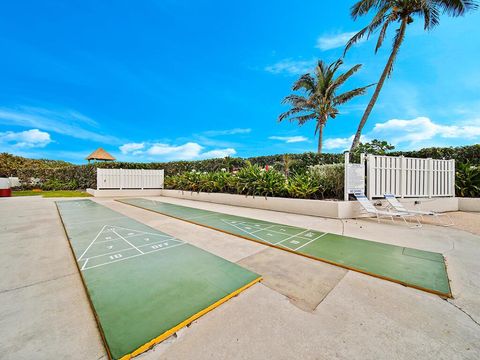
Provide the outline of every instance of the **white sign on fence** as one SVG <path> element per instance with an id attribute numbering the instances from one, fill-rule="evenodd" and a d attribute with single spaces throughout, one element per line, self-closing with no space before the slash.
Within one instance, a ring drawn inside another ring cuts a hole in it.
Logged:
<path id="1" fill-rule="evenodd" d="M 97 171 L 97 189 L 159 189 L 163 188 L 164 182 L 164 170 L 129 169 L 99 169 Z"/>
<path id="2" fill-rule="evenodd" d="M 345 159 L 345 164 L 344 173 L 345 171 L 344 182 L 345 186 L 344 197 L 345 201 L 348 201 L 349 195 L 358 192 L 365 193 L 365 170 L 364 157 L 362 153 L 360 163 L 350 163 L 350 156 L 349 152 L 344 153 Z"/>

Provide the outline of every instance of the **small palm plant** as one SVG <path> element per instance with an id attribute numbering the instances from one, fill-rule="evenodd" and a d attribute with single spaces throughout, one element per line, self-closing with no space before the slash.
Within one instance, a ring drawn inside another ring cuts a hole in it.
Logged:
<path id="1" fill-rule="evenodd" d="M 282 170 L 286 178 L 288 178 L 293 165 L 298 162 L 296 161 L 298 160 L 293 159 L 291 155 L 287 154 L 284 154 L 282 157 L 282 161 L 276 163 Z"/>
<path id="2" fill-rule="evenodd" d="M 311 120 L 316 120 L 315 135 L 319 135 L 318 144 L 318 153 L 322 152 L 323 131 L 328 119 L 335 118 L 339 114 L 338 107 L 346 103 L 355 97 L 364 94 L 367 88 L 373 84 L 348 91 L 344 93 L 338 94 L 340 87 L 356 72 L 361 68 L 360 63 L 354 66 L 343 74 L 336 76 L 337 71 L 344 62 L 340 59 L 329 65 L 322 61 L 318 61 L 317 65 L 314 71 L 314 77 L 309 73 L 302 75 L 294 84 L 292 88 L 295 91 L 303 91 L 304 95 L 293 94 L 286 97 L 281 103 L 292 105 L 291 109 L 281 114 L 278 119 L 280 122 L 288 118 L 291 121 L 297 121 L 300 126 Z"/>

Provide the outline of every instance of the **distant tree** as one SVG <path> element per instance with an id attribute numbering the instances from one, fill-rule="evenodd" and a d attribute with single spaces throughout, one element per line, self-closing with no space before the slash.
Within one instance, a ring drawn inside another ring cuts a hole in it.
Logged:
<path id="1" fill-rule="evenodd" d="M 339 114 L 338 107 L 346 103 L 355 97 L 364 94 L 367 88 L 373 84 L 348 91 L 344 93 L 338 94 L 339 88 L 356 72 L 361 68 L 360 63 L 354 66 L 343 74 L 336 76 L 339 67 L 343 64 L 343 60 L 338 60 L 329 65 L 322 61 L 318 61 L 317 65 L 314 71 L 314 77 L 309 73 L 302 75 L 294 84 L 292 88 L 295 91 L 303 91 L 304 95 L 293 94 L 286 97 L 281 103 L 292 105 L 291 109 L 281 114 L 278 119 L 280 122 L 286 119 L 293 121 L 297 121 L 300 126 L 311 120 L 316 120 L 315 135 L 318 133 L 318 153 L 322 152 L 323 131 L 329 117 L 333 119 Z"/>
<path id="2" fill-rule="evenodd" d="M 394 150 L 395 148 L 396 147 L 390 144 L 386 141 L 374 139 L 371 142 L 361 143 L 354 149 L 354 153 L 358 153 L 359 154 L 364 153 L 378 155 L 385 155 L 390 151 Z"/>
<path id="3" fill-rule="evenodd" d="M 367 106 L 359 124 L 351 147 L 352 151 L 360 142 L 361 133 L 376 102 L 386 79 L 391 75 L 394 63 L 401 45 L 405 36 L 407 26 L 413 22 L 415 16 L 423 18 L 424 29 L 429 30 L 438 25 L 442 13 L 455 17 L 464 15 L 467 11 L 477 9 L 478 6 L 477 1 L 469 0 L 360 0 L 351 7 L 351 14 L 354 20 L 369 13 L 371 11 L 376 12 L 370 24 L 361 30 L 350 39 L 346 45 L 345 52 L 354 44 L 361 40 L 366 36 L 367 38 L 380 28 L 379 36 L 375 48 L 375 54 L 383 43 L 389 26 L 395 23 L 399 24 L 396 33 L 390 55 L 370 101 Z"/>

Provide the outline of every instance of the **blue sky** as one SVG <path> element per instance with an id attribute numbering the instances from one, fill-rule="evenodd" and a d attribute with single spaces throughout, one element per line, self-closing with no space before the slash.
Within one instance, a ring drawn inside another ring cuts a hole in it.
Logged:
<path id="1" fill-rule="evenodd" d="M 367 23 L 369 17 L 355 22 L 348 15 L 353 1 L 245 1 L 240 2 L 151 0 L 139 1 L 45 1 L 4 2 L 0 15 L 0 150 L 29 157 L 59 159 L 81 163 L 86 155 L 101 145 L 120 160 L 139 161 L 191 160 L 220 156 L 251 156 L 290 152 L 315 151 L 314 123 L 299 127 L 294 123 L 277 123 L 277 116 L 288 108 L 280 103 L 290 93 L 293 80 L 312 69 L 317 58 L 331 62 L 342 56 L 344 39 Z M 440 26 L 426 34 L 419 20 L 410 26 L 391 79 L 387 83 L 364 131 L 365 139 L 382 138 L 403 149 L 478 143 L 480 138 L 480 30 L 480 11 L 461 18 L 442 17 Z M 341 108 L 341 115 L 326 125 L 324 152 L 339 152 L 347 148 L 371 92 Z M 373 39 L 353 47 L 345 59 L 346 66 L 365 64 L 345 89 L 376 82 L 383 68 L 390 49 L 390 38 L 376 56 Z"/>

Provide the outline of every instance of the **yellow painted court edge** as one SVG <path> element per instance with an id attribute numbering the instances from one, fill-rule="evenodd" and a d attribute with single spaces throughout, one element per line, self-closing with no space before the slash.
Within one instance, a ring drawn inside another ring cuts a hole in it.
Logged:
<path id="1" fill-rule="evenodd" d="M 288 248 L 280 247 L 273 244 L 250 238 L 234 233 L 199 223 L 192 220 L 185 219 L 150 209 L 147 209 L 140 206 L 124 202 L 121 200 L 115 199 L 115 201 L 122 203 L 126 205 L 133 206 L 145 210 L 153 212 L 190 223 L 204 227 L 238 237 L 264 245 L 278 249 L 323 262 L 367 275 L 385 280 L 396 283 L 401 285 L 419 290 L 437 295 L 443 298 L 453 298 L 451 291 L 448 293 L 444 293 L 433 290 L 410 284 L 404 282 L 399 280 L 372 273 L 338 263 L 325 259 L 312 256 L 307 254 L 296 252 Z M 446 269 L 446 262 L 444 257 L 445 271 Z M 448 278 L 448 272 L 446 271 L 448 281 L 451 282 Z"/>
<path id="2" fill-rule="evenodd" d="M 233 297 L 239 294 L 256 283 L 262 280 L 262 277 L 260 277 L 247 284 L 228 295 L 211 305 L 190 317 L 171 329 L 167 331 L 143 345 L 133 352 L 122 357 L 120 360 L 127 360 L 144 352 L 148 350 L 155 345 L 166 339 L 180 329 L 209 312 L 210 311 L 219 306 Z"/>
<path id="3" fill-rule="evenodd" d="M 179 324 L 143 345 L 131 353 L 123 356 L 120 360 L 127 360 L 144 352 L 166 339 L 180 329 L 214 309 L 230 299 L 236 296 L 256 283 L 261 281 L 263 279 L 261 276 L 256 279 L 231 293 L 223 298 L 185 320 Z M 101 337 L 109 359 L 112 359 L 101 325 L 90 297 L 81 271 L 75 258 L 74 251 L 70 243 L 67 232 L 58 208 L 58 205 L 55 203 L 58 214 L 73 257 L 78 271 L 82 280 L 82 284 L 86 294 L 100 332 Z"/>

